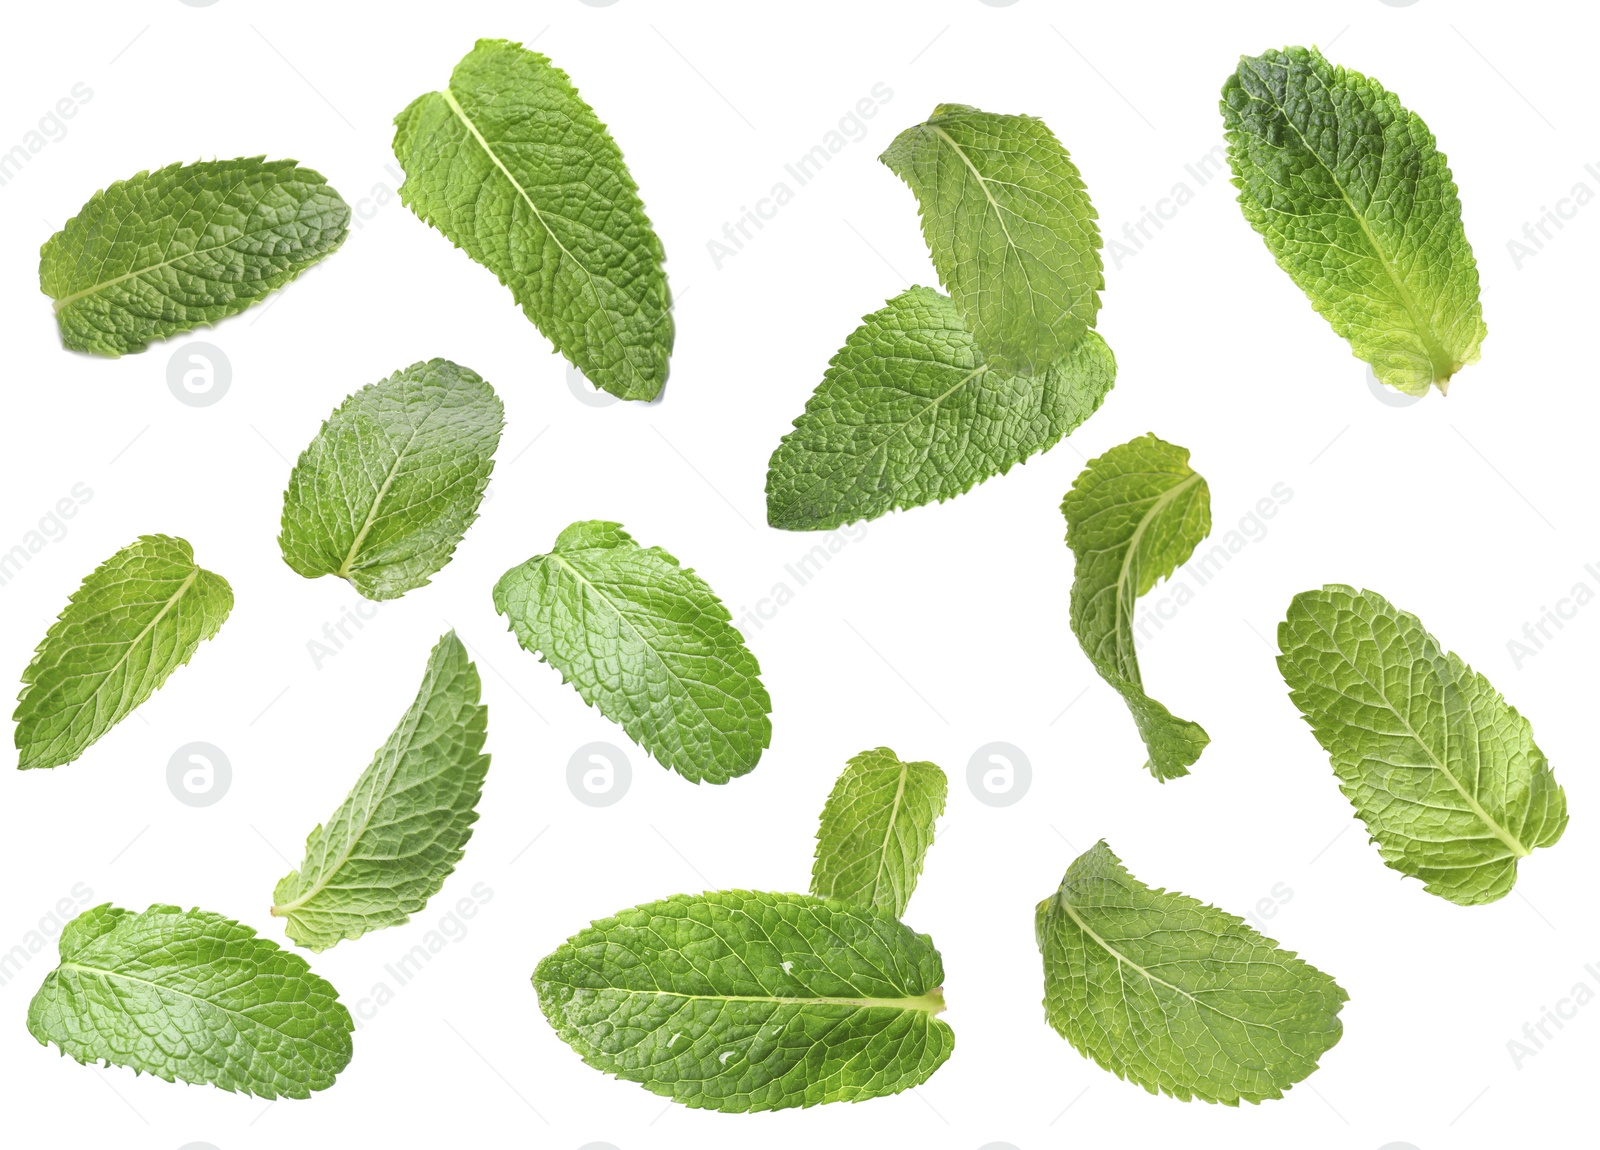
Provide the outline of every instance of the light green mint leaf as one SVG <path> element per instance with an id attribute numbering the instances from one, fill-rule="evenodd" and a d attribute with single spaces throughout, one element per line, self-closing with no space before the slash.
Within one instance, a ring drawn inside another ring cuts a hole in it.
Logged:
<path id="1" fill-rule="evenodd" d="M 933 840 L 935 820 L 944 812 L 948 782 L 942 770 L 931 762 L 901 762 L 892 750 L 881 746 L 853 757 L 831 791 L 821 816 L 810 893 L 854 906 L 882 909 L 897 918 L 902 917 L 921 873 L 926 853 Z"/>
<path id="2" fill-rule="evenodd" d="M 1148 886 L 1131 876 L 1103 840 L 1073 861 L 1057 891 L 1037 906 L 1035 928 L 1043 960 L 1046 1019 L 1073 1047 L 1122 1079 L 1182 1099 L 1234 1104 L 1277 1098 L 1316 1069 L 1320 1057 L 1338 1042 L 1343 1031 L 1338 1015 L 1348 996 L 1335 981 L 1232 915 L 1182 894 Z"/>
<path id="3" fill-rule="evenodd" d="M 831 529 L 893 510 L 949 499 L 1058 442 L 1096 410 L 1114 382 L 1116 365 L 1110 350 L 1097 333 L 1086 333 L 1047 371 L 1016 375 L 995 368 L 980 351 L 959 311 L 948 297 L 925 287 L 913 287 L 867 317 L 834 358 L 806 409 L 771 457 L 767 482 L 768 522 L 775 527 L 796 530 Z"/>
<path id="4" fill-rule="evenodd" d="M 1434 385 L 1444 392 L 1456 371 L 1478 360 L 1484 327 L 1475 259 L 1464 232 L 1457 189 L 1446 161 L 1425 123 L 1374 80 L 1328 62 L 1315 48 L 1292 47 L 1244 59 L 1223 87 L 1221 106 L 1233 175 L 1243 213 L 1286 273 L 1382 382 L 1408 394 L 1423 395 Z"/>
<path id="5" fill-rule="evenodd" d="M 1513 888 L 1519 859 L 1560 839 L 1567 825 L 1566 800 L 1532 734 L 1530 723 L 1456 654 L 1444 651 L 1418 620 L 1375 593 L 1339 584 L 1296 595 L 1278 632 L 1279 664 L 1293 700 L 1331 760 L 1340 786 L 1390 867 L 1424 882 L 1426 891 L 1463 906 L 1494 902 Z"/>
<path id="6" fill-rule="evenodd" d="M 308 836 L 304 863 L 277 883 L 271 914 L 287 918 L 286 933 L 297 943 L 317 952 L 372 930 L 407 922 L 440 889 L 461 858 L 478 816 L 476 811 L 490 759 L 483 752 L 487 709 L 480 704 L 480 676 L 453 630 L 434 647 L 415 700 L 340 807 Z"/>
<path id="7" fill-rule="evenodd" d="M 990 114 L 960 104 L 937 106 L 928 121 L 903 131 L 879 158 L 908 184 L 920 203 L 924 236 L 942 283 L 969 324 L 974 339 L 997 367 L 1014 372 L 1044 371 L 1059 361 L 1095 321 L 1104 284 L 1097 219 L 1078 170 L 1046 124 L 1031 116 Z"/>
<path id="8" fill-rule="evenodd" d="M 392 599 L 423 585 L 446 565 L 477 512 L 488 483 L 504 420 L 502 404 L 490 385 L 472 371 L 441 358 L 415 364 L 349 396 L 332 414 L 294 467 L 284 499 L 280 547 L 286 564 L 303 576 L 339 575 L 370 600 Z"/>
<path id="9" fill-rule="evenodd" d="M 759 667 L 723 605 L 704 581 L 661 548 L 641 548 L 616 522 L 584 521 L 566 527 L 550 553 L 536 556 L 506 572 L 494 587 L 495 610 L 506 617 L 520 644 L 556 668 L 581 696 L 666 766 L 695 782 L 724 783 L 753 769 L 771 739 L 770 698 L 759 678 Z"/>
<path id="10" fill-rule="evenodd" d="M 124 1066 L 171 1082 L 180 1080 L 268 1098 L 304 1098 L 331 1085 L 351 1059 L 353 1020 L 330 984 L 311 972 L 305 960 L 235 921 L 207 911 L 154 904 L 141 914 L 105 904 L 83 912 L 65 927 L 59 941 L 60 965 L 48 974 L 29 1006 L 27 1028 L 42 1046 L 51 1043 L 80 1063 Z"/>
<path id="11" fill-rule="evenodd" d="M 1070 609 L 1071 627 L 1100 675 L 1124 697 L 1148 750 L 1147 767 L 1160 782 L 1186 775 L 1210 739 L 1198 724 L 1178 718 L 1145 693 L 1135 646 L 1133 623 L 1137 599 L 1186 561 L 1211 526 L 1209 490 L 1205 480 L 1190 468 L 1188 451 L 1148 434 L 1114 448 L 1087 464 L 1061 505 L 1067 524 L 1067 542 L 1076 558 Z"/>
<path id="12" fill-rule="evenodd" d="M 23 687 L 13 716 L 20 769 L 43 768 L 68 764 L 148 698 L 174 670 L 188 662 L 201 641 L 215 636 L 234 605 L 231 588 L 223 578 L 196 565 L 190 543 L 177 537 L 145 535 L 111 557 L 85 579 L 39 645 L 22 678 Z"/>
<path id="13" fill-rule="evenodd" d="M 40 287 L 51 298 L 65 348 L 112 356 L 143 350 L 150 342 L 207 325 L 243 311 L 337 249 L 346 237 L 351 209 L 319 173 L 291 161 L 257 157 L 170 166 L 114 183 L 98 193 L 41 248 Z"/>
<path id="14" fill-rule="evenodd" d="M 662 246 L 645 214 L 637 189 L 614 140 L 562 71 L 542 55 L 509 41 L 484 39 L 456 65 L 446 91 L 423 94 L 397 116 L 393 149 L 407 177 L 399 190 L 402 202 L 504 282 L 529 319 L 593 384 L 624 399 L 654 399 L 665 383 L 674 333 Z"/>
<path id="15" fill-rule="evenodd" d="M 928 937 L 912 931 L 884 912 L 796 894 L 729 891 L 674 896 L 594 922 L 541 961 L 533 977 L 541 1008 L 553 1028 L 590 1066 L 692 1107 L 746 1113 L 895 1094 L 924 1082 L 951 1054 L 955 1035 L 936 1015 L 944 1009 L 942 960 Z"/>

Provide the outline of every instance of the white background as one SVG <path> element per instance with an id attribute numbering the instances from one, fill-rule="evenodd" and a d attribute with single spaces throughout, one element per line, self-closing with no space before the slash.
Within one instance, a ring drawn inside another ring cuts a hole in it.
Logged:
<path id="1" fill-rule="evenodd" d="M 493 766 L 465 862 L 422 916 L 313 958 L 352 1008 L 480 882 L 493 896 L 417 977 L 363 1023 L 335 1089 L 278 1104 L 76 1063 L 36 1044 L 23 1026 L 28 999 L 53 963 L 54 940 L 0 988 L 0 1060 L 9 1140 L 83 1146 L 582 1145 L 740 1147 L 1182 1144 L 1199 1148 L 1578 1145 L 1600 1043 L 1600 1005 L 1587 1005 L 1518 1069 L 1506 1044 L 1581 981 L 1600 991 L 1593 772 L 1594 604 L 1518 668 L 1506 645 L 1600 561 L 1592 510 L 1594 290 L 1600 207 L 1585 207 L 1519 269 L 1506 245 L 1600 161 L 1588 50 L 1596 27 L 1571 4 L 1176 4 L 845 4 L 456 3 L 392 6 L 165 1 L 12 8 L 0 81 L 0 151 L 20 141 L 80 81 L 93 96 L 0 192 L 0 292 L 9 349 L 0 551 L 19 543 L 78 482 L 94 494 L 0 591 L 0 666 L 15 674 L 85 573 L 142 532 L 181 534 L 237 594 L 232 618 L 147 704 L 66 768 L 9 775 L 0 798 L 0 951 L 23 944 L 79 882 L 99 901 L 201 905 L 284 941 L 269 895 L 412 698 L 430 645 L 453 624 L 483 671 Z M 911 194 L 875 156 L 940 101 L 1044 117 L 1079 163 L 1109 240 L 1182 181 L 1194 195 L 1141 250 L 1109 259 L 1101 327 L 1121 365 L 1106 406 L 1064 445 L 955 501 L 872 520 L 803 588 L 784 569 L 822 540 L 764 526 L 765 461 L 857 320 L 912 282 L 934 284 Z M 594 917 L 672 893 L 714 887 L 805 889 L 818 810 L 847 756 L 880 743 L 947 768 L 951 803 L 907 919 L 942 947 L 955 1055 L 914 1094 L 750 1117 L 692 1111 L 588 1069 L 544 1024 L 528 979 L 538 959 Z M 1240 53 L 1316 42 L 1336 61 L 1376 76 L 1424 116 L 1450 158 L 1480 266 L 1489 338 L 1447 397 L 1391 407 L 1242 220 L 1229 185 L 1185 172 L 1222 141 L 1216 94 Z M 589 407 L 502 286 L 392 198 L 391 118 L 418 94 L 437 89 L 479 35 L 529 41 L 567 70 L 620 142 L 669 257 L 679 338 L 661 403 Z M 1565 840 L 1525 861 L 1514 893 L 1490 907 L 1456 908 L 1382 866 L 1284 691 L 1270 640 L 1292 593 L 1335 580 L 1380 590 L 1484 672 L 1531 720 L 1573 812 Z M 1244 914 L 1265 899 L 1267 933 L 1336 977 L 1349 993 L 1344 1038 L 1284 1100 L 1235 1109 L 1152 1096 L 1093 1066 L 1044 1024 L 1032 916 L 1072 858 L 1104 836 L 1139 877 Z M 95 190 L 147 167 L 260 152 L 317 167 L 364 216 L 340 251 L 269 302 L 203 333 L 232 363 L 232 388 L 212 407 L 180 404 L 165 377 L 184 336 L 116 361 L 64 353 L 36 277 L 37 249 Z M 774 701 L 774 745 L 749 777 L 699 788 L 660 768 L 515 642 L 490 605 L 494 578 L 589 517 L 614 519 L 698 569 L 739 616 L 787 582 L 794 600 L 746 632 Z M 307 646 L 360 600 L 339 580 L 301 580 L 277 554 L 278 511 L 291 462 L 345 394 L 433 355 L 468 364 L 497 386 L 509 419 L 484 514 L 433 585 L 387 604 L 319 669 Z M 1086 459 L 1147 430 L 1187 447 L 1211 487 L 1218 540 L 1281 482 L 1293 497 L 1142 649 L 1151 692 L 1213 736 L 1190 778 L 1157 785 L 1121 700 L 1097 678 L 1067 627 L 1071 565 L 1057 504 Z M 881 81 L 893 96 L 829 165 L 719 270 L 706 246 Z M 568 791 L 568 757 L 595 739 L 626 748 L 634 784 L 619 804 L 595 810 Z M 965 782 L 969 757 L 991 740 L 1015 744 L 1032 762 L 1032 788 L 1009 808 L 981 804 Z M 193 809 L 168 791 L 168 757 L 196 739 L 224 749 L 234 776 L 221 802 Z"/>

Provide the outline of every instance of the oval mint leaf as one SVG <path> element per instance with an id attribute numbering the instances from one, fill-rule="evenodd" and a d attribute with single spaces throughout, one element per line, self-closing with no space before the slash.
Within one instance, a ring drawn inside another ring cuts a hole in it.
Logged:
<path id="1" fill-rule="evenodd" d="M 1099 335 L 1089 331 L 1049 370 L 1017 375 L 995 368 L 983 355 L 955 304 L 947 297 L 926 287 L 912 287 L 863 320 L 831 362 L 820 385 L 771 458 L 767 480 L 768 521 L 774 528 L 822 531 L 903 508 L 949 499 L 1049 448 L 1093 414 L 1115 381 L 1116 362 Z"/>
<path id="2" fill-rule="evenodd" d="M 40 287 L 51 298 L 65 348 L 112 356 L 143 350 L 150 342 L 203 326 L 243 311 L 337 249 L 346 237 L 351 209 L 320 174 L 293 161 L 257 157 L 170 166 L 114 183 L 98 193 L 41 248 Z"/>
<path id="3" fill-rule="evenodd" d="M 182 538 L 143 536 L 107 560 L 85 579 L 39 645 L 22 678 L 14 737 L 21 769 L 55 767 L 72 761 L 143 702 L 179 667 L 188 661 L 202 640 L 214 637 L 234 605 L 231 589 L 223 578 L 196 565 L 190 544 Z"/>
<path id="4" fill-rule="evenodd" d="M 1146 885 L 1130 875 L 1103 840 L 1072 862 L 1057 892 L 1038 905 L 1035 926 L 1044 969 L 1046 1015 L 1051 1026 L 1082 1053 L 1126 1081 L 1187 1101 L 1195 1098 L 1232 1105 L 1277 1098 L 1315 1070 L 1322 1055 L 1339 1041 L 1343 1031 L 1338 1015 L 1348 997 L 1333 979 L 1253 930 L 1243 920 L 1187 896 Z"/>
<path id="5" fill-rule="evenodd" d="M 510 41 L 483 39 L 456 65 L 446 90 L 420 96 L 397 116 L 393 149 L 407 177 L 399 190 L 402 202 L 504 282 L 529 319 L 590 382 L 623 399 L 649 400 L 663 389 L 674 333 L 662 246 L 646 216 L 633 179 L 607 129 L 561 71 L 544 56 Z"/>
<path id="6" fill-rule="evenodd" d="M 1493 902 L 1513 889 L 1519 859 L 1560 839 L 1567 824 L 1566 800 L 1532 734 L 1530 723 L 1456 654 L 1444 651 L 1418 620 L 1374 592 L 1330 585 L 1296 595 L 1278 631 L 1279 665 L 1293 700 L 1332 762 L 1341 789 L 1355 808 L 1388 866 L 1424 882 L 1426 891 L 1463 906 Z"/>
<path id="7" fill-rule="evenodd" d="M 1210 739 L 1198 724 L 1176 717 L 1144 691 L 1132 630 L 1137 599 L 1186 561 L 1211 528 L 1209 490 L 1205 480 L 1188 465 L 1189 452 L 1148 434 L 1111 449 L 1085 466 L 1060 508 L 1067 521 L 1067 541 L 1076 558 L 1069 619 L 1074 633 L 1100 675 L 1124 697 L 1148 750 L 1147 767 L 1160 782 L 1186 775 Z"/>
<path id="8" fill-rule="evenodd" d="M 931 762 L 901 762 L 892 750 L 882 747 L 852 757 L 831 791 L 820 819 L 810 893 L 854 906 L 881 909 L 897 918 L 902 917 L 923 867 L 925 855 L 934 838 L 934 823 L 944 811 L 948 784 L 944 772 Z"/>
<path id="9" fill-rule="evenodd" d="M 1059 361 L 1095 321 L 1104 285 L 1097 218 L 1077 168 L 1049 128 L 1034 116 L 988 114 L 970 106 L 947 104 L 937 106 L 929 120 L 902 132 L 879 158 L 908 184 L 920 203 L 924 236 L 941 281 L 970 327 L 974 339 L 996 366 L 1012 372 L 1044 371 Z"/>
<path id="10" fill-rule="evenodd" d="M 48 974 L 29 1006 L 27 1026 L 41 1045 L 52 1043 L 83 1065 L 101 1061 L 173 1081 L 212 1085 L 265 1098 L 304 1098 L 331 1085 L 352 1057 L 353 1020 L 330 984 L 311 972 L 305 960 L 239 923 L 208 911 L 155 904 L 140 914 L 105 904 L 85 911 L 66 926 L 59 941 L 60 965 Z"/>
<path id="11" fill-rule="evenodd" d="M 541 1008 L 554 1030 L 592 1067 L 692 1107 L 731 1112 L 760 1111 L 887 1096 L 925 1082 L 951 1054 L 955 1035 L 936 1015 L 944 1009 L 942 960 L 932 943 L 885 913 L 795 894 L 727 891 L 675 896 L 602 919 L 570 938 L 540 963 L 533 977 Z"/>
<path id="12" fill-rule="evenodd" d="M 1477 360 L 1485 333 L 1476 264 L 1462 224 L 1460 202 L 1450 169 L 1426 124 L 1376 81 L 1328 62 L 1315 48 L 1291 47 L 1241 59 L 1237 72 L 1223 85 L 1221 107 L 1240 208 L 1279 264 L 1381 382 L 1408 394 L 1423 395 L 1434 385 L 1445 392 L 1455 372 Z"/>
<path id="13" fill-rule="evenodd" d="M 472 371 L 441 358 L 415 364 L 352 394 L 334 411 L 294 467 L 284 498 L 280 547 L 285 563 L 306 578 L 337 574 L 369 600 L 391 599 L 424 585 L 446 565 L 477 512 L 490 477 L 504 421 L 503 406 L 491 386 Z"/>
<path id="14" fill-rule="evenodd" d="M 461 858 L 478 816 L 476 809 L 490 760 L 482 751 L 485 740 L 487 708 L 479 704 L 481 686 L 478 673 L 453 630 L 432 649 L 418 694 L 391 735 L 333 815 L 308 836 L 304 863 L 277 883 L 271 914 L 287 918 L 286 933 L 299 944 L 317 952 L 372 930 L 407 922 L 440 889 Z"/>
<path id="15" fill-rule="evenodd" d="M 554 666 L 579 694 L 666 766 L 695 782 L 723 783 L 752 769 L 771 740 L 770 699 L 759 678 L 759 665 L 730 621 L 729 612 L 702 579 L 660 548 L 641 548 L 618 524 L 599 520 L 573 523 L 560 534 L 553 549 L 505 572 L 494 588 L 495 610 L 506 617 L 520 644 Z"/>

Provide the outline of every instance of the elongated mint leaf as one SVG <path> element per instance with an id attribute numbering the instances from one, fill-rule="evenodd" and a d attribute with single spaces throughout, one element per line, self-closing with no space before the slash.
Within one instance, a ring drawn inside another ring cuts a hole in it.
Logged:
<path id="1" fill-rule="evenodd" d="M 1198 724 L 1178 718 L 1145 693 L 1134 641 L 1133 622 L 1137 599 L 1186 561 L 1211 526 L 1209 490 L 1205 480 L 1188 466 L 1189 452 L 1148 434 L 1114 448 L 1087 464 L 1064 499 L 1061 510 L 1067 521 L 1067 541 L 1076 558 L 1070 610 L 1071 627 L 1100 675 L 1124 697 L 1148 750 L 1147 767 L 1160 782 L 1186 775 L 1210 739 Z"/>
<path id="2" fill-rule="evenodd" d="M 459 863 L 478 817 L 476 809 L 490 760 L 483 752 L 487 709 L 480 704 L 479 674 L 453 630 L 433 648 L 417 697 L 334 815 L 308 835 L 304 863 L 277 883 L 271 914 L 287 918 L 286 932 L 296 943 L 319 951 L 379 928 L 401 924 L 423 908 Z"/>
<path id="3" fill-rule="evenodd" d="M 590 1066 L 692 1107 L 732 1112 L 760 1111 L 887 1096 L 923 1083 L 950 1055 L 955 1035 L 936 1015 L 944 1009 L 942 960 L 928 936 L 915 933 L 885 913 L 795 894 L 727 891 L 673 896 L 592 923 L 543 959 L 533 977 L 541 1008 L 553 1028 Z"/>
<path id="4" fill-rule="evenodd" d="M 305 960 L 239 923 L 212 912 L 157 904 L 138 914 L 107 903 L 83 912 L 65 927 L 59 941 L 60 966 L 49 973 L 28 1007 L 27 1028 L 41 1045 L 53 1043 L 81 1064 L 104 1062 L 174 1081 L 205 1084 L 267 1098 L 304 1098 L 331 1085 L 351 1059 L 353 1020 L 330 984 L 311 972 Z"/>
<path id="5" fill-rule="evenodd" d="M 98 193 L 41 248 L 40 287 L 51 298 L 65 348 L 112 356 L 143 350 L 150 342 L 210 324 L 243 311 L 337 249 L 346 237 L 351 209 L 320 174 L 293 161 L 257 157 L 170 166 L 114 183 Z"/>
<path id="6" fill-rule="evenodd" d="M 1182 1099 L 1234 1104 L 1277 1098 L 1315 1070 L 1321 1056 L 1338 1042 L 1343 1031 L 1338 1015 L 1348 996 L 1333 979 L 1258 933 L 1239 918 L 1184 895 L 1148 886 L 1131 876 L 1103 840 L 1072 862 L 1057 892 L 1037 905 L 1035 928 L 1044 968 L 1045 1010 L 1049 1024 L 1083 1054 L 1127 1081 Z"/>
<path id="7" fill-rule="evenodd" d="M 1245 58 L 1223 87 L 1221 106 L 1233 175 L 1243 213 L 1282 267 L 1381 382 L 1408 394 L 1423 395 L 1434 385 L 1445 392 L 1455 372 L 1477 360 L 1485 333 L 1475 259 L 1464 232 L 1457 189 L 1446 160 L 1424 122 L 1374 80 L 1328 62 L 1315 48 L 1292 47 Z"/>
<path id="8" fill-rule="evenodd" d="M 447 90 L 420 96 L 397 116 L 393 150 L 407 176 L 399 191 L 402 201 L 503 282 L 531 321 L 593 384 L 624 399 L 652 399 L 664 386 L 674 333 L 661 244 L 651 226 L 618 146 L 566 76 L 544 56 L 508 41 L 483 39 L 455 67 Z"/>
<path id="9" fill-rule="evenodd" d="M 937 106 L 929 120 L 902 132 L 879 158 L 908 184 L 921 205 L 923 232 L 941 281 L 968 322 L 973 338 L 997 367 L 1016 372 L 1044 371 L 1064 358 L 1071 347 L 1095 322 L 1103 279 L 1097 216 L 1069 154 L 1043 122 L 1030 116 L 990 114 L 964 105 L 946 104 Z"/>
<path id="10" fill-rule="evenodd" d="M 419 363 L 352 394 L 335 410 L 297 462 L 285 493 L 279 544 L 286 564 L 303 576 L 339 575 L 370 600 L 392 599 L 423 585 L 446 565 L 476 514 L 488 483 L 503 424 L 503 406 L 490 385 L 468 369 L 441 358 Z"/>
<path id="11" fill-rule="evenodd" d="M 923 867 L 924 857 L 934 838 L 934 822 L 944 812 L 948 782 L 941 768 L 930 762 L 901 762 L 892 750 L 882 747 L 854 756 L 831 790 L 820 820 L 810 893 L 860 907 L 881 909 L 897 918 L 902 917 Z"/>
<path id="12" fill-rule="evenodd" d="M 1530 723 L 1456 654 L 1444 651 L 1417 618 L 1370 591 L 1332 585 L 1296 595 L 1278 632 L 1279 664 L 1293 701 L 1330 757 L 1340 786 L 1390 867 L 1424 882 L 1426 891 L 1464 906 L 1493 902 L 1513 889 L 1519 859 L 1560 839 L 1567 825 L 1566 800 L 1532 734 Z"/>
<path id="13" fill-rule="evenodd" d="M 890 511 L 948 499 L 1052 446 L 1095 411 L 1115 381 L 1115 361 L 1105 342 L 1092 331 L 1079 340 L 1048 370 L 1022 376 L 997 369 L 982 354 L 953 301 L 932 289 L 915 286 L 866 318 L 836 356 L 800 418 L 771 457 L 767 482 L 768 522 L 775 527 L 798 530 L 830 529 Z"/>
<path id="14" fill-rule="evenodd" d="M 642 548 L 615 522 L 588 521 L 571 524 L 557 538 L 554 549 L 507 571 L 494 587 L 495 611 L 506 616 L 520 644 L 556 668 L 580 695 L 665 765 L 694 782 L 724 783 L 752 769 L 771 740 L 770 699 L 759 678 L 759 665 L 730 621 L 729 613 L 705 582 L 661 548 Z"/>
<path id="15" fill-rule="evenodd" d="M 143 702 L 192 656 L 200 642 L 215 635 L 233 606 L 232 590 L 223 578 L 196 565 L 190 543 L 177 537 L 143 536 L 108 559 L 85 579 L 39 645 L 22 678 L 14 736 L 21 769 L 55 767 L 72 761 Z"/>

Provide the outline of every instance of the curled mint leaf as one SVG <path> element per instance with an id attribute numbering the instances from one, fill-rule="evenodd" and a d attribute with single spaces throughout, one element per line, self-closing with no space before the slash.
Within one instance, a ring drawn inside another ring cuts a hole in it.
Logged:
<path id="1" fill-rule="evenodd" d="M 351 1059 L 353 1020 L 330 984 L 310 971 L 306 961 L 235 921 L 207 911 L 155 904 L 140 914 L 105 904 L 83 912 L 65 927 L 59 941 L 60 965 L 49 973 L 28 1007 L 27 1029 L 41 1045 L 53 1043 L 81 1064 L 104 1062 L 172 1081 L 205 1084 L 267 1098 L 304 1098 L 331 1085 Z"/>
<path id="2" fill-rule="evenodd" d="M 432 649 L 418 694 L 391 735 L 333 815 L 308 836 L 304 863 L 277 883 L 271 914 L 286 918 L 286 934 L 299 944 L 317 952 L 372 930 L 407 922 L 440 888 L 459 862 L 478 816 L 477 809 L 490 759 L 482 751 L 486 736 L 487 708 L 479 704 L 481 686 L 478 673 L 453 630 Z"/>
<path id="3" fill-rule="evenodd" d="M 1293 700 L 1331 760 L 1340 786 L 1390 867 L 1424 882 L 1426 891 L 1461 905 L 1487 904 L 1504 896 L 1515 884 L 1519 859 L 1560 839 L 1568 823 L 1566 800 L 1532 734 L 1531 724 L 1459 656 L 1444 650 L 1418 619 L 1371 591 L 1330 585 L 1296 595 L 1278 631 L 1280 668 Z"/>
<path id="4" fill-rule="evenodd" d="M 810 893 L 854 906 L 882 909 L 897 918 L 902 917 L 922 870 L 926 852 L 933 841 L 935 820 L 944 812 L 948 786 L 944 772 L 931 762 L 902 762 L 890 748 L 881 747 L 853 757 L 831 791 L 820 819 Z"/>
<path id="5" fill-rule="evenodd" d="M 662 246 L 646 216 L 635 183 L 607 129 L 561 71 L 544 56 L 510 41 L 483 39 L 457 65 L 445 90 L 421 95 L 397 116 L 393 150 L 407 177 L 398 191 L 403 202 L 504 283 L 529 319 L 593 384 L 624 399 L 649 400 L 664 387 L 674 335 Z"/>
<path id="6" fill-rule="evenodd" d="M 331 574 L 345 579 L 364 597 L 375 600 L 391 599 L 424 585 L 448 563 L 466 530 L 477 517 L 503 426 L 503 406 L 490 385 L 470 370 L 440 358 L 415 364 L 352 394 L 334 411 L 294 467 L 284 498 L 280 547 L 285 563 L 308 579 Z"/>
<path id="7" fill-rule="evenodd" d="M 1485 334 L 1476 263 L 1463 226 L 1457 188 L 1445 158 L 1425 123 L 1375 80 L 1328 62 L 1316 48 L 1293 47 L 1244 58 L 1223 87 L 1221 104 L 1230 161 L 1241 208 L 1278 263 L 1383 384 L 1419 396 L 1434 386 L 1445 392 L 1456 371 L 1478 360 Z"/>
<path id="8" fill-rule="evenodd" d="M 210 324 L 244 310 L 337 249 L 347 234 L 351 209 L 320 174 L 293 161 L 257 157 L 170 166 L 118 181 L 98 193 L 41 248 L 40 287 L 52 300 L 64 347 L 113 357 L 143 350 L 150 342 Z"/>
<path id="9" fill-rule="evenodd" d="M 87 576 L 37 648 L 22 676 L 23 687 L 13 716 L 20 768 L 49 768 L 71 762 L 154 693 L 174 670 L 188 662 L 201 641 L 215 636 L 234 605 L 231 588 L 223 578 L 196 565 L 189 542 L 169 536 L 142 536 Z"/>

